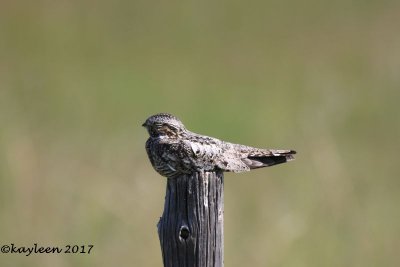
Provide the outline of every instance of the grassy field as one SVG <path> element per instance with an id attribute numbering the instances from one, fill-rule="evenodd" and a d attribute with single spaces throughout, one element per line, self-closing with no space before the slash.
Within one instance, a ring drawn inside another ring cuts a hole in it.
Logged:
<path id="1" fill-rule="evenodd" d="M 230 267 L 253 266 L 279 267 L 400 266 L 400 175 L 398 158 L 400 130 L 398 104 L 400 97 L 400 5 L 398 1 L 203 1 L 173 2 L 129 1 L 2 1 L 0 12 L 0 244 L 56 246 L 94 244 L 91 254 L 30 255 L 0 254 L 0 266 L 162 266 L 156 226 L 162 211 L 166 181 L 151 168 L 144 150 L 147 133 L 140 126 L 149 115 L 159 112 L 170 112 L 181 118 L 190 130 L 234 142 L 261 147 L 290 148 L 298 151 L 297 160 L 289 164 L 242 174 L 225 174 L 225 265 Z"/>

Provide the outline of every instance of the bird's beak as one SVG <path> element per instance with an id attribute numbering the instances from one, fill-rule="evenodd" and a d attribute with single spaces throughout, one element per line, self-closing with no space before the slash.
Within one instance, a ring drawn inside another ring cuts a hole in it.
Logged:
<path id="1" fill-rule="evenodd" d="M 146 127 L 147 125 L 145 121 L 142 125 L 142 127 Z"/>

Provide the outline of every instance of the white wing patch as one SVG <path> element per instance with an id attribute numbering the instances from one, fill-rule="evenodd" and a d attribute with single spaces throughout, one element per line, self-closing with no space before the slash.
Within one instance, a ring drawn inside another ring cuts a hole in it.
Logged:
<path id="1" fill-rule="evenodd" d="M 201 151 L 201 147 L 198 143 L 192 142 L 190 142 L 190 146 L 192 150 L 195 155 L 200 155 Z"/>
<path id="2" fill-rule="evenodd" d="M 221 150 L 217 145 L 213 144 L 200 144 L 196 142 L 190 142 L 190 146 L 192 150 L 196 157 L 202 157 L 206 158 L 208 157 L 212 158 L 219 154 Z"/>

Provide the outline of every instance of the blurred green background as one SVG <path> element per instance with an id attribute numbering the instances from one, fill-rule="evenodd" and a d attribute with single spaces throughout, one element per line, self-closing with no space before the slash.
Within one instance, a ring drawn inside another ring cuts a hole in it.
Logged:
<path id="1" fill-rule="evenodd" d="M 299 153 L 296 162 L 238 175 L 229 173 L 225 175 L 225 266 L 333 266 L 400 266 L 400 178 L 398 152 L 400 148 L 400 123 L 398 107 L 400 96 L 400 3 L 396 1 L 288 1 L 55 1 L 6 1 L 1 2 L 0 17 L 0 245 L 14 243 L 19 246 L 30 246 L 34 243 L 45 246 L 94 244 L 91 255 L 32 255 L 0 254 L 0 266 L 162 266 L 156 224 L 162 213 L 166 181 L 151 168 L 144 150 L 147 134 L 140 125 L 148 116 L 158 112 L 170 112 L 181 118 L 190 130 L 234 142 L 260 147 L 297 149 Z"/>

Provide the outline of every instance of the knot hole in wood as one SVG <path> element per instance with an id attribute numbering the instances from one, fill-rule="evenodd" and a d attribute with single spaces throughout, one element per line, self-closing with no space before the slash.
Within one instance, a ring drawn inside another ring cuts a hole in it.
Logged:
<path id="1" fill-rule="evenodd" d="M 179 233 L 179 237 L 183 239 L 184 240 L 186 240 L 190 235 L 190 231 L 188 227 L 189 226 L 184 225 L 182 226 L 181 227 Z"/>

